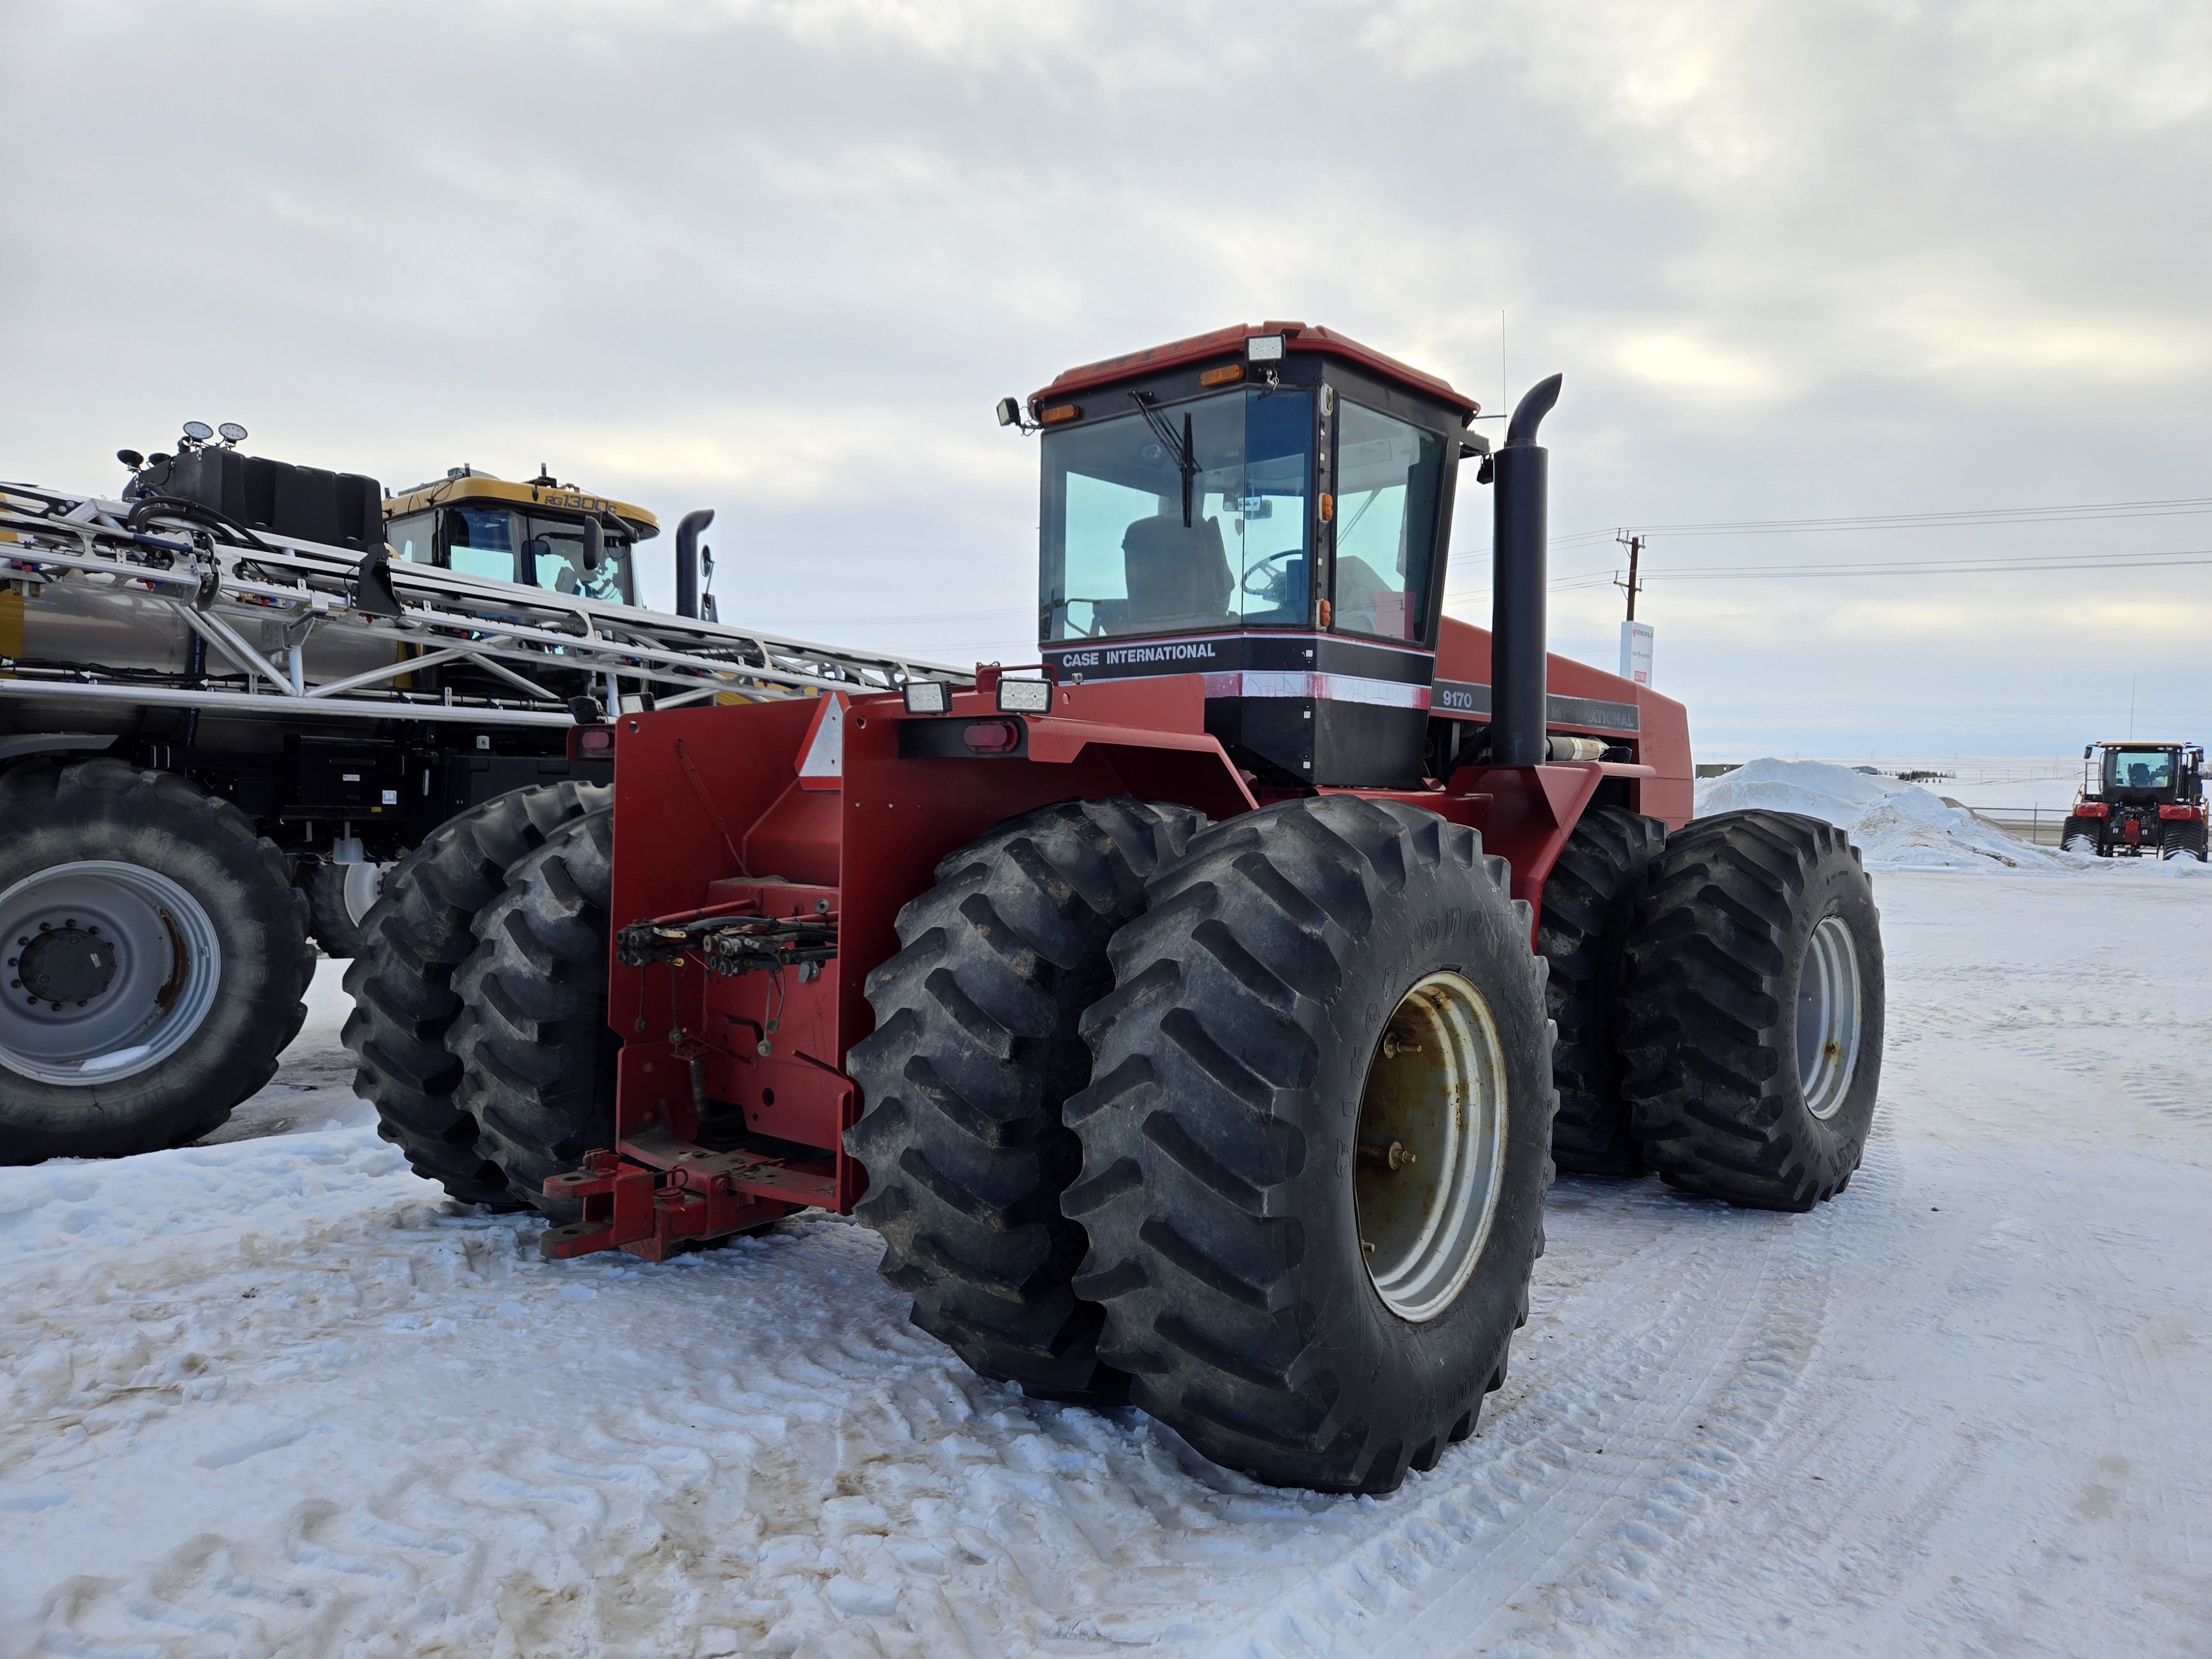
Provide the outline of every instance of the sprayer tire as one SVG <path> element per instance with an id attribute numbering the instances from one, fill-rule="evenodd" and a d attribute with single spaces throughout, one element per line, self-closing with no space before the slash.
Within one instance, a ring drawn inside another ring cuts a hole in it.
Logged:
<path id="1" fill-rule="evenodd" d="M 316 860 L 301 871 L 297 884 L 308 900 L 311 935 L 325 957 L 340 959 L 357 957 L 366 942 L 368 918 L 384 881 L 398 865 L 341 864 Z M 372 896 L 357 915 L 354 911 L 359 897 L 349 896 L 349 886 L 358 888 L 365 879 Z"/>
<path id="2" fill-rule="evenodd" d="M 1884 1029 L 1884 969 L 1879 917 L 1858 852 L 1842 830 L 1820 819 L 1776 811 L 1743 811 L 1694 821 L 1674 833 L 1654 862 L 1625 956 L 1625 1092 L 1650 1164 L 1672 1187 L 1749 1207 L 1804 1212 L 1842 1189 L 1859 1164 L 1877 1099 Z M 1850 958 L 1852 1030 L 1849 1054 L 1837 1049 L 1844 1073 L 1823 1105 L 1809 1101 L 1798 1060 L 1804 998 L 1819 996 L 1814 935 L 1832 917 Z"/>
<path id="3" fill-rule="evenodd" d="M 1085 1160 L 1062 1208 L 1087 1229 L 1091 1249 L 1074 1290 L 1105 1310 L 1102 1355 L 1132 1377 L 1132 1400 L 1211 1459 L 1273 1485 L 1385 1493 L 1472 1431 L 1485 1393 L 1501 1386 L 1541 1238 L 1555 1094 L 1543 959 L 1531 950 L 1529 906 L 1511 899 L 1506 860 L 1484 855 L 1478 832 L 1404 804 L 1334 795 L 1277 803 L 1212 828 L 1148 884 L 1148 909 L 1112 940 L 1115 988 L 1085 1014 L 1095 1079 L 1067 1108 Z M 1497 1044 L 1482 1097 L 1500 1113 L 1444 1112 L 1436 1121 L 1494 1125 L 1481 1158 L 1429 1167 L 1471 1171 L 1464 1211 L 1486 1218 L 1477 1232 L 1455 1216 L 1435 1230 L 1464 1252 L 1463 1276 L 1440 1275 L 1431 1309 L 1400 1310 L 1370 1269 L 1376 1218 L 1362 1214 L 1355 1150 L 1386 1034 L 1417 988 L 1444 981 L 1472 987 Z"/>
<path id="4" fill-rule="evenodd" d="M 609 927 L 614 817 L 611 808 L 591 812 L 558 828 L 511 870 L 504 892 L 477 915 L 475 948 L 453 976 L 462 1008 L 447 1036 L 447 1047 L 462 1068 L 457 1099 L 477 1125 L 477 1152 L 497 1170 L 511 1199 L 566 1224 L 580 1213 L 577 1203 L 545 1196 L 545 1180 L 575 1169 L 586 1152 L 613 1146 L 617 1036 L 607 1026 Z"/>
<path id="5" fill-rule="evenodd" d="M 305 1019 L 304 995 L 314 969 L 305 899 L 294 887 L 283 857 L 236 806 L 182 776 L 104 757 L 69 763 L 29 761 L 0 775 L 0 915 L 12 926 L 6 943 L 9 1019 L 0 1021 L 0 1164 L 32 1164 L 56 1157 L 113 1158 L 185 1145 L 222 1126 L 234 1106 L 264 1085 Z M 39 957 L 40 968 L 106 979 L 71 1008 L 37 1010 L 21 981 L 34 975 L 27 944 L 46 932 L 86 940 L 76 962 Z M 109 1053 L 123 1056 L 105 1077 L 82 1070 Z M 197 963 L 219 963 L 209 979 Z"/>
<path id="6" fill-rule="evenodd" d="M 513 791 L 480 803 L 442 824 L 394 869 L 362 927 L 362 938 L 343 980 L 354 1003 L 342 1036 L 356 1060 L 355 1092 L 378 1109 L 380 1135 L 402 1150 L 412 1169 L 462 1202 L 516 1208 L 498 1167 L 477 1151 L 477 1125 L 456 1097 L 462 1068 L 447 1046 L 447 1037 L 462 1009 L 453 975 L 477 944 L 471 927 L 478 912 L 501 894 L 508 872 L 562 825 L 607 805 L 611 793 L 604 787 L 567 781 Z"/>
<path id="7" fill-rule="evenodd" d="M 848 1058 L 867 1104 L 845 1144 L 869 1170 L 869 1189 L 855 1213 L 885 1237 L 882 1277 L 912 1299 L 912 1322 L 946 1344 L 977 1372 L 1045 1398 L 1109 1403 L 1126 1397 L 1127 1378 L 1101 1364 L 1096 1351 L 1100 1311 L 1070 1289 L 1087 1244 L 1082 1226 L 1061 1214 L 1059 1199 L 1081 1159 L 1080 1146 L 1063 1122 L 1064 1103 L 1089 1080 L 1091 1054 L 1078 1029 L 1081 1012 L 1111 986 L 1106 945 L 1117 929 L 1143 909 L 1145 880 L 1206 822 L 1197 812 L 1118 797 L 1048 805 L 1009 819 L 937 865 L 934 886 L 906 905 L 896 921 L 902 948 L 870 975 L 866 988 L 877 1025 Z"/>
<path id="8" fill-rule="evenodd" d="M 1555 1027 L 1554 1073 L 1560 1100 L 1553 1133 L 1553 1157 L 1559 1169 L 1571 1173 L 1619 1176 L 1637 1174 L 1644 1161 L 1621 1090 L 1619 998 L 1623 951 L 1651 860 L 1666 839 L 1664 822 L 1614 806 L 1588 811 L 1575 827 L 1544 885 L 1537 947 L 1551 964 L 1547 1000 Z"/>

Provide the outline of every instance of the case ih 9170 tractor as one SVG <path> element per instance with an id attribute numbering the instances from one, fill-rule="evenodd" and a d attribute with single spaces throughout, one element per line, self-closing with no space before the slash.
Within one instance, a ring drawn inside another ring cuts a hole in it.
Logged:
<path id="1" fill-rule="evenodd" d="M 1068 373 L 1001 420 L 1042 433 L 1042 668 L 908 682 L 899 692 L 629 714 L 574 732 L 578 752 L 615 755 L 614 804 L 550 830 L 488 905 L 471 901 L 495 861 L 454 824 L 396 878 L 352 972 L 361 1085 L 417 1166 L 461 1197 L 544 1208 L 550 1256 L 620 1248 L 649 1260 L 813 1206 L 854 1213 L 884 1236 L 884 1274 L 929 1330 L 981 1372 L 1057 1401 L 1137 1403 L 1212 1458 L 1278 1484 L 1383 1492 L 1469 1431 L 1523 1319 L 1552 1170 L 1656 1170 L 1681 1189 L 1751 1205 L 1802 1210 L 1843 1188 L 1858 1163 L 1875 1097 L 1882 1030 L 1882 954 L 1870 887 L 1844 836 L 1822 822 L 1761 811 L 1690 822 L 1690 756 L 1680 705 L 1544 650 L 1547 453 L 1535 441 L 1559 379 L 1528 393 L 1494 455 L 1451 386 L 1321 328 L 1232 328 Z M 1439 617 L 1457 490 L 1495 479 L 1496 623 L 1491 634 Z"/>
<path id="2" fill-rule="evenodd" d="M 2097 743 L 2084 747 L 2084 785 L 2063 829 L 2062 842 L 2066 850 L 2094 853 L 2100 857 L 2155 855 L 2166 859 L 2193 858 L 2204 862 L 2208 855 L 2208 812 L 2203 782 L 2203 750 L 2196 744 L 2127 742 Z"/>

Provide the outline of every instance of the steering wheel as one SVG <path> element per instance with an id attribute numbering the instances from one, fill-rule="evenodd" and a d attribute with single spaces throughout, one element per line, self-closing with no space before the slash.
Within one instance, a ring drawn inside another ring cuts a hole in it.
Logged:
<path id="1" fill-rule="evenodd" d="M 1285 563 L 1289 560 L 1304 558 L 1304 550 L 1293 548 L 1266 556 L 1246 570 L 1239 586 L 1244 593 L 1279 604 L 1284 597 L 1289 574 Z M 1255 578 L 1267 577 L 1264 586 L 1255 586 Z M 1285 565 L 1284 568 L 1270 572 L 1270 566 Z"/>

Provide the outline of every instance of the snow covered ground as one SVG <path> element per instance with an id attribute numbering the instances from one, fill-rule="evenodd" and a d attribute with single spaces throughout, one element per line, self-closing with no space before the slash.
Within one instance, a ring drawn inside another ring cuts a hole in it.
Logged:
<path id="1" fill-rule="evenodd" d="M 1880 872 L 1891 988 L 1883 1101 L 1866 1164 L 1846 1194 L 1803 1218 L 1676 1200 L 1650 1182 L 1560 1182 L 1529 1322 L 1477 1436 L 1381 1502 L 1268 1491 L 1211 1468 L 1145 1418 L 1037 1404 L 977 1379 L 905 1322 L 865 1229 L 817 1217 L 658 1267 L 619 1256 L 543 1263 L 526 1222 L 456 1210 L 409 1174 L 345 1092 L 333 963 L 284 1072 L 216 1144 L 134 1159 L 0 1172 L 0 1655 L 1227 1655 L 2205 1654 L 2212 1641 L 2212 881 L 2043 855 L 2013 870 L 1968 854 L 1978 870 Z"/>

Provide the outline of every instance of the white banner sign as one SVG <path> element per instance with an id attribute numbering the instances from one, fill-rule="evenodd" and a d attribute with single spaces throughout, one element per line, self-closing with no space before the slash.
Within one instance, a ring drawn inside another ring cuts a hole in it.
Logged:
<path id="1" fill-rule="evenodd" d="M 1638 622 L 1623 622 L 1620 636 L 1620 675 L 1638 685 L 1650 685 L 1653 649 L 1653 629 L 1650 624 Z"/>

